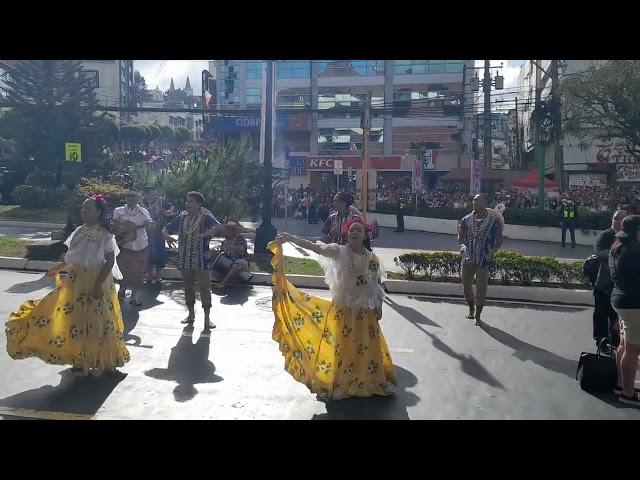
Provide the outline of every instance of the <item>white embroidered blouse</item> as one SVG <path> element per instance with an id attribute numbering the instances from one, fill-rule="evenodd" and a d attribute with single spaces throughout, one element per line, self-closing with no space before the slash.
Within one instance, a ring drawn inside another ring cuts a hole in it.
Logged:
<path id="1" fill-rule="evenodd" d="M 329 287 L 334 304 L 353 308 L 380 309 L 385 295 L 384 289 L 381 284 L 384 280 L 384 274 L 380 260 L 373 252 L 365 249 L 363 254 L 359 255 L 353 252 L 348 245 L 316 243 L 323 248 L 319 258 L 321 265 L 325 272 L 325 281 Z"/>
<path id="2" fill-rule="evenodd" d="M 115 258 L 119 253 L 119 249 L 116 243 L 114 235 L 102 227 L 97 225 L 92 226 L 82 225 L 75 230 L 64 242 L 68 249 L 64 259 L 65 263 L 72 264 L 88 268 L 101 268 L 105 261 L 105 253 L 113 253 Z M 118 280 L 123 278 L 117 264 L 114 259 L 113 276 Z"/>

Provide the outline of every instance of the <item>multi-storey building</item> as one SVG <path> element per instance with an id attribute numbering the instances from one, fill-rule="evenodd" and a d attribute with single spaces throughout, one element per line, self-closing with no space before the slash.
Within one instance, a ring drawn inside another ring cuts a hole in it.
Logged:
<path id="1" fill-rule="evenodd" d="M 361 167 L 363 135 L 360 125 L 361 109 L 366 97 L 370 96 L 372 105 L 370 151 L 372 169 L 369 176 L 369 188 L 374 190 L 379 183 L 409 181 L 418 145 L 422 144 L 434 151 L 433 168 L 425 172 L 425 183 L 433 185 L 439 176 L 455 168 L 469 166 L 470 150 L 470 129 L 465 129 L 464 99 L 471 91 L 465 86 L 466 70 L 473 66 L 473 60 L 382 60 L 288 61 L 275 63 L 277 118 L 275 164 L 282 163 L 285 151 L 289 153 L 292 172 L 291 185 L 309 184 L 316 192 L 337 185 L 332 163 L 337 159 L 343 160 L 344 172 L 340 185 L 355 184 L 360 189 L 361 176 L 356 174 Z M 216 80 L 215 110 L 226 117 L 213 116 L 205 131 L 210 135 L 223 135 L 227 137 L 250 137 L 258 149 L 260 124 L 258 111 L 262 103 L 263 61 L 214 60 L 209 68 Z"/>

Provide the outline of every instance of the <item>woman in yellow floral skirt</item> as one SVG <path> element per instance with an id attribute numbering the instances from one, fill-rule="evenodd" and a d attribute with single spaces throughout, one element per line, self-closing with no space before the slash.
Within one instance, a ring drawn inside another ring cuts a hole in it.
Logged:
<path id="1" fill-rule="evenodd" d="M 84 224 L 75 230 L 65 243 L 68 249 L 62 264 L 47 272 L 47 276 L 55 277 L 56 289 L 40 300 L 31 300 L 23 304 L 17 312 L 12 313 L 6 325 L 7 351 L 13 359 L 36 357 L 50 364 L 71 365 L 73 370 L 81 372 L 86 375 L 90 372 L 113 371 L 129 360 L 129 354 L 123 339 L 124 326 L 113 277 L 122 278 L 115 261 L 118 250 L 114 237 L 104 226 L 105 220 L 106 201 L 102 195 L 94 195 L 83 203 L 81 214 Z M 61 272 L 68 272 L 65 276 L 61 277 Z"/>
<path id="2" fill-rule="evenodd" d="M 393 394 L 396 376 L 387 345 L 378 323 L 381 318 L 384 293 L 381 283 L 381 262 L 370 249 L 366 224 L 358 218 L 348 222 L 344 227 L 347 238 L 347 245 L 315 243 L 283 233 L 268 246 L 275 255 L 272 261 L 274 267 L 273 308 L 275 319 L 273 335 L 285 357 L 285 368 L 295 379 L 304 384 L 322 400 Z M 287 241 L 319 254 L 332 296 L 332 301 L 306 294 L 289 283 L 284 276 L 282 245 Z"/>

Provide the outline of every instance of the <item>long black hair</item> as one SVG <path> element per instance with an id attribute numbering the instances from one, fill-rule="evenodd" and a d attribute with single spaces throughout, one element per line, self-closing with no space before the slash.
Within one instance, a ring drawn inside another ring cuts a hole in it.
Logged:
<path id="1" fill-rule="evenodd" d="M 348 207 L 352 206 L 354 202 L 354 196 L 345 192 L 340 192 L 336 194 L 337 198 L 344 202 L 347 206 Z"/>
<path id="2" fill-rule="evenodd" d="M 614 258 L 619 256 L 623 247 L 629 247 L 635 244 L 638 244 L 638 231 L 640 228 L 640 215 L 629 215 L 622 220 L 622 230 L 617 235 L 616 241 L 614 243 L 611 248 L 611 254 Z"/>
<path id="3" fill-rule="evenodd" d="M 95 207 L 99 213 L 98 224 L 103 228 L 111 233 L 111 226 L 112 212 L 108 208 L 107 202 L 101 197 L 98 198 L 94 195 L 90 197 L 89 196 L 88 200 L 92 201 Z"/>

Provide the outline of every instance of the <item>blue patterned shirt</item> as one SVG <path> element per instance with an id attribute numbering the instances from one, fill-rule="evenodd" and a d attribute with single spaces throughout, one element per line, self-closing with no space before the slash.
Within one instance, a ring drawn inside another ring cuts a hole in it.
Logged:
<path id="1" fill-rule="evenodd" d="M 489 250 L 495 248 L 496 242 L 502 234 L 503 228 L 502 223 L 495 213 L 488 210 L 486 219 L 476 222 L 474 212 L 470 213 L 462 219 L 460 226 L 461 238 L 461 242 L 466 248 L 463 254 L 462 261 L 463 265 L 469 263 L 486 268 L 490 266 Z"/>
<path id="2" fill-rule="evenodd" d="M 174 218 L 165 228 L 169 234 L 179 234 L 178 247 L 179 256 L 178 263 L 178 270 L 208 270 L 210 267 L 210 246 L 211 237 L 198 238 L 198 235 L 221 223 L 209 212 L 204 210 L 203 215 L 196 226 L 190 224 L 190 220 L 186 211 Z"/>

